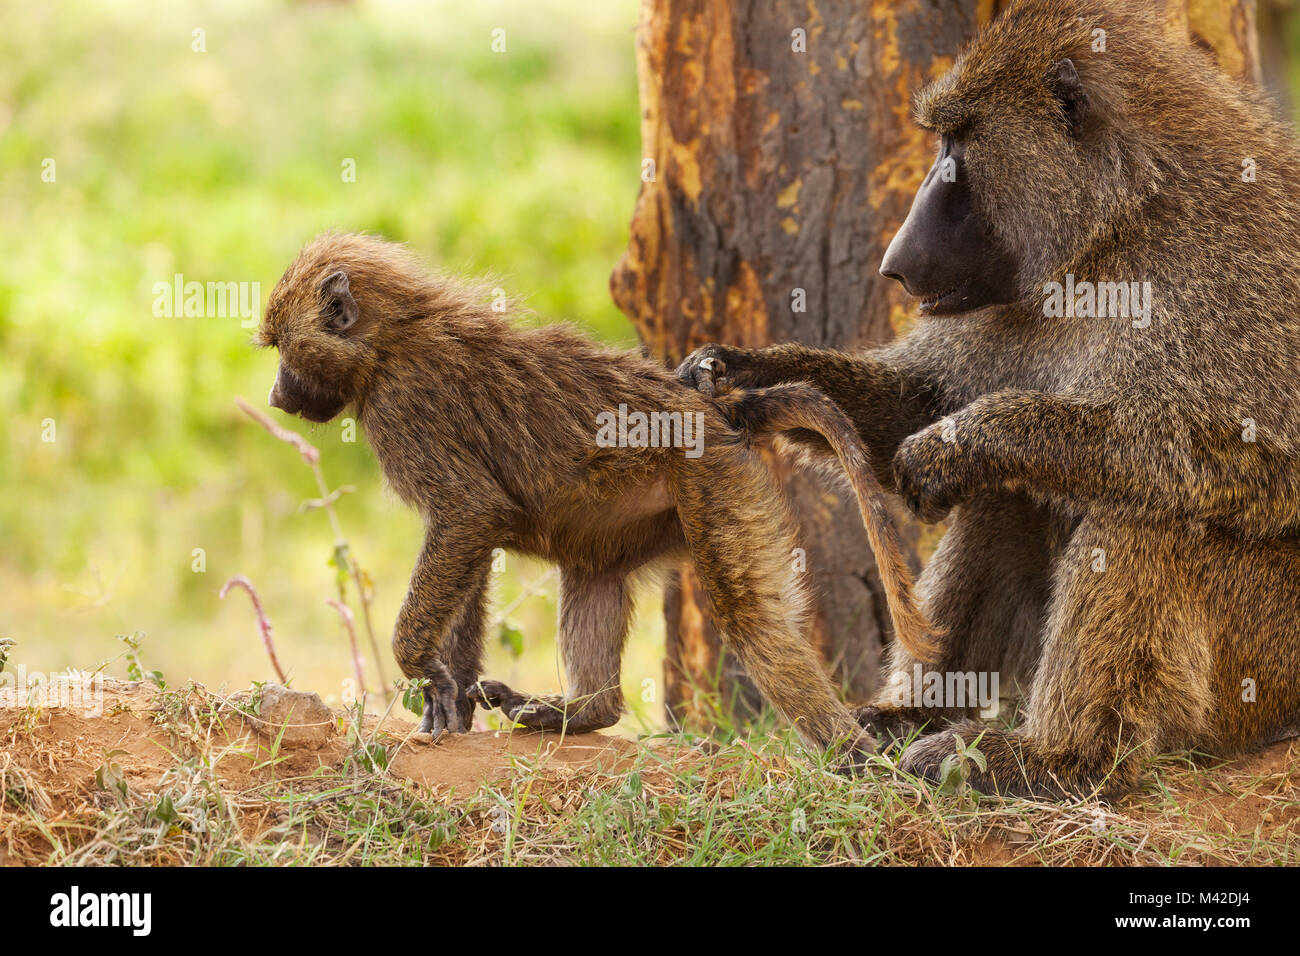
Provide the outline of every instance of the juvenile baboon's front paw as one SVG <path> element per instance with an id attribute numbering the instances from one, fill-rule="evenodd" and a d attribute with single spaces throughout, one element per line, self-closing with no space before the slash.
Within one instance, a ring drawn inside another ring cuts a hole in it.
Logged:
<path id="1" fill-rule="evenodd" d="M 439 668 L 429 679 L 429 684 L 424 687 L 423 694 L 425 703 L 421 721 L 416 733 L 429 733 L 436 738 L 445 732 L 464 733 L 469 729 L 472 718 L 474 704 L 446 669 L 439 664 Z"/>
<path id="2" fill-rule="evenodd" d="M 944 419 L 909 437 L 899 446 L 893 464 L 899 494 L 910 510 L 924 521 L 932 523 L 942 520 L 954 506 L 964 500 L 973 489 L 969 460 L 961 448 L 953 419 Z"/>
<path id="3" fill-rule="evenodd" d="M 468 690 L 468 697 L 475 703 L 489 709 L 506 708 L 516 701 L 528 699 L 514 692 L 509 686 L 500 681 L 481 679 L 473 684 Z"/>

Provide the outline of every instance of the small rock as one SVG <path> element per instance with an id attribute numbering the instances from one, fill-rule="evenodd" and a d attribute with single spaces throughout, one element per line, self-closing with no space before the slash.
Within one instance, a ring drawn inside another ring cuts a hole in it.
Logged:
<path id="1" fill-rule="evenodd" d="M 271 741 L 279 738 L 282 744 L 317 749 L 324 745 L 336 733 L 336 723 L 333 713 L 316 693 L 292 690 L 269 682 L 261 688 L 259 713 L 255 717 L 241 710 L 241 717 L 263 737 Z M 242 705 L 247 707 L 249 695 L 240 695 Z"/>

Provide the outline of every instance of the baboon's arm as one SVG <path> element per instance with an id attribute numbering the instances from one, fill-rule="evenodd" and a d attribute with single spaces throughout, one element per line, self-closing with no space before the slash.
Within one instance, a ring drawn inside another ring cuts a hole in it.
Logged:
<path id="1" fill-rule="evenodd" d="M 1300 526 L 1300 469 L 1296 458 L 1261 434 L 1249 442 L 1229 416 L 1173 414 L 1168 403 L 1123 403 L 1024 390 L 1008 390 L 985 396 L 903 441 L 894 463 L 900 494 L 919 515 L 933 521 L 975 492 L 996 488 L 1023 492 L 1073 507 L 1094 503 L 1135 516 L 1209 521 L 1258 537 L 1280 534 Z"/>
<path id="2" fill-rule="evenodd" d="M 893 491 L 892 461 L 901 441 L 938 417 L 938 390 L 879 351 L 858 354 L 786 344 L 754 350 L 712 345 L 696 350 L 677 368 L 678 379 L 695 388 L 713 374 L 700 364 L 710 357 L 721 360 L 727 368 L 719 383 L 722 387 L 762 388 L 789 382 L 806 382 L 816 387 L 848 415 L 867 449 L 873 470 L 885 488 Z"/>
<path id="3" fill-rule="evenodd" d="M 481 592 L 485 577 L 484 535 L 465 529 L 430 525 L 394 630 L 393 649 L 402 672 L 409 678 L 425 678 L 431 682 L 425 690 L 426 709 L 419 730 L 437 735 L 443 731 L 464 732 L 467 711 L 472 714 L 463 682 L 469 672 L 476 669 L 481 638 L 475 634 L 451 634 L 453 623 L 460 625 L 468 613 L 474 619 L 469 626 L 482 627 L 467 601 L 477 602 L 481 612 Z"/>

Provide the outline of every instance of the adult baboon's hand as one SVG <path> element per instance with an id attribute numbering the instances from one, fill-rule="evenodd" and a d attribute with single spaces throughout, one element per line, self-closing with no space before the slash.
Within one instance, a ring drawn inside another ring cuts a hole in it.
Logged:
<path id="1" fill-rule="evenodd" d="M 708 345 L 695 350 L 677 367 L 676 376 L 682 383 L 711 397 L 743 384 L 745 350 L 718 345 Z"/>
<path id="2" fill-rule="evenodd" d="M 973 490 L 974 477 L 970 458 L 955 435 L 953 421 L 946 418 L 907 438 L 898 449 L 893 462 L 898 492 L 908 508 L 922 520 L 931 523 L 940 521 Z"/>

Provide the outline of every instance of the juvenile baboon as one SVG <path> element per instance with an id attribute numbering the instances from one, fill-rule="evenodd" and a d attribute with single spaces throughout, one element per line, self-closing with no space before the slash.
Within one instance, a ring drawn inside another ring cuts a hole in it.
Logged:
<path id="1" fill-rule="evenodd" d="M 1014 4 L 916 101 L 915 116 L 939 141 L 939 154 L 881 268 L 922 300 L 916 327 L 885 347 L 856 356 L 789 345 L 757 350 L 707 346 L 683 362 L 678 375 L 692 383 L 704 359 L 725 361 L 729 383 L 754 388 L 792 379 L 813 384 L 850 414 L 881 476 L 926 520 L 952 513 L 952 524 L 919 583 L 925 612 L 946 633 L 938 671 L 1016 674 L 1028 685 L 1025 719 L 1013 733 L 975 723 L 970 709 L 905 706 L 883 699 L 860 715 L 869 731 L 900 736 L 925 723 L 932 732 L 906 750 L 903 766 L 935 779 L 958 734 L 969 744 L 978 734 L 989 765 L 970 778 L 977 790 L 1030 795 L 1122 791 L 1135 785 L 1145 757 L 1187 747 L 1225 754 L 1300 732 L 1300 195 L 1300 154 L 1260 96 L 1222 75 L 1204 52 L 1170 37 L 1147 5 L 1074 0 L 1029 0 Z M 895 647 L 890 668 L 906 682 L 916 661 Z"/>
<path id="2" fill-rule="evenodd" d="M 518 328 L 492 309 L 480 288 L 429 273 L 400 247 L 365 235 L 326 235 L 306 245 L 272 292 L 258 339 L 281 353 L 270 405 L 320 423 L 353 406 L 391 486 L 426 522 L 426 539 L 394 634 L 394 653 L 405 675 L 429 679 L 422 732 L 466 731 L 476 702 L 501 708 L 511 720 L 536 729 L 583 732 L 615 724 L 621 714 L 620 661 L 631 610 L 628 576 L 655 562 L 690 554 L 727 641 L 768 699 L 814 746 L 870 749 L 870 740 L 836 696 L 805 636 L 803 591 L 791 566 L 795 539 L 772 476 L 752 444 L 756 435 L 790 428 L 816 431 L 841 455 L 879 554 L 899 640 L 921 655 L 935 647 L 911 594 L 911 579 L 855 429 L 839 409 L 807 385 L 737 395 L 746 405 L 743 428 L 731 427 L 723 404 L 681 385 L 669 370 L 639 354 L 600 348 L 566 327 Z M 492 551 L 499 547 L 552 561 L 561 567 L 559 638 L 569 684 L 567 697 L 533 697 L 480 677 L 485 593 Z"/>

